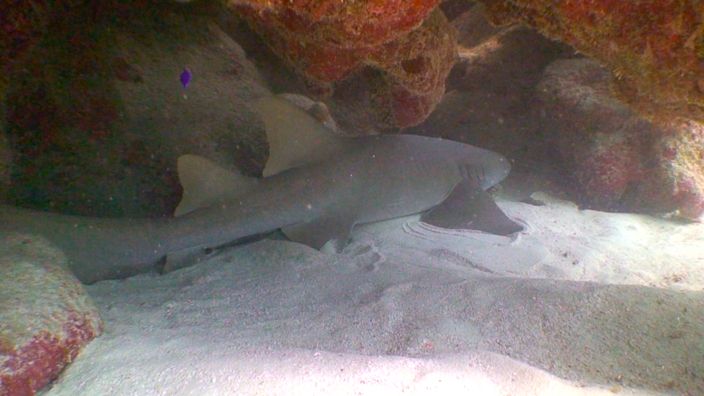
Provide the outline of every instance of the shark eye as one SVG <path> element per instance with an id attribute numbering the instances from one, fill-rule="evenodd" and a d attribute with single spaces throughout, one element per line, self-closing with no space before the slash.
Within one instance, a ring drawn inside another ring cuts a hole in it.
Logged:
<path id="1" fill-rule="evenodd" d="M 476 168 L 473 168 L 473 179 L 479 186 L 483 186 L 485 181 L 486 175 L 484 167 L 480 167 Z"/>

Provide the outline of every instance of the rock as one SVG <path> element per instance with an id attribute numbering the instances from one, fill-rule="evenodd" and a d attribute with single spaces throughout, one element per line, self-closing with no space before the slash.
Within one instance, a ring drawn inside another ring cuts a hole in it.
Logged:
<path id="1" fill-rule="evenodd" d="M 32 395 L 55 379 L 62 370 L 77 356 L 81 349 L 102 332 L 103 325 L 97 309 L 78 280 L 67 271 L 64 255 L 45 240 L 36 236 L 3 233 L 0 238 L 0 395 Z"/>
<path id="2" fill-rule="evenodd" d="M 409 133 L 443 137 L 493 149 L 513 158 L 522 156 L 527 145 L 533 144 L 535 131 L 538 127 L 530 110 L 535 86 L 541 79 L 544 67 L 566 52 L 564 46 L 547 39 L 528 28 L 516 26 L 506 27 L 493 27 L 486 18 L 483 5 L 477 5 L 453 19 L 452 25 L 458 32 L 458 47 L 459 59 L 447 80 L 448 91 L 433 113 L 420 125 L 407 129 Z"/>
<path id="3" fill-rule="evenodd" d="M 336 118 L 346 131 L 356 127 L 362 134 L 367 129 L 407 127 L 419 123 L 432 111 L 444 92 L 444 81 L 455 59 L 455 46 L 454 33 L 440 11 L 431 12 L 439 1 L 402 2 L 395 0 L 376 2 L 345 2 L 331 1 L 294 3 L 281 1 L 263 3 L 254 1 L 242 0 L 230 2 L 234 10 L 246 19 L 274 51 L 306 79 L 311 88 L 309 93 L 316 93 L 322 98 L 329 98 L 335 91 L 333 84 L 346 79 L 356 73 L 362 73 L 363 66 L 370 66 L 379 73 L 358 86 L 366 89 L 362 95 L 369 97 L 367 107 L 343 101 L 326 100 Z M 360 128 L 359 120 L 373 120 Z M 360 111 L 372 116 L 347 113 Z"/>
<path id="4" fill-rule="evenodd" d="M 228 4 L 246 14 L 259 13 L 258 20 L 266 21 L 283 36 L 294 35 L 299 36 L 302 40 L 297 47 L 315 44 L 335 50 L 341 48 L 357 49 L 365 47 L 374 47 L 391 41 L 418 27 L 436 6 L 440 0 L 423 0 L 411 2 L 400 0 L 365 1 L 355 2 L 342 2 L 334 0 L 306 0 L 295 2 L 287 0 L 273 0 L 265 2 L 254 0 L 230 0 Z M 331 81 L 336 80 L 347 71 L 340 68 L 330 68 L 325 72 L 316 64 L 303 65 L 321 72 L 317 75 L 322 80 L 326 74 L 332 77 Z M 292 54 L 296 51 L 305 51 L 301 48 L 290 49 Z M 313 56 L 311 52 L 300 56 Z M 333 58 L 329 62 L 337 62 Z"/>
<path id="5" fill-rule="evenodd" d="M 239 45 L 214 23 L 215 16 L 207 15 L 203 17 L 175 13 L 164 16 L 156 26 L 149 21 L 139 28 L 132 22 L 117 34 L 117 46 L 122 60 L 140 71 L 142 80 L 136 83 L 120 80 L 116 85 L 126 112 L 116 123 L 123 134 L 138 134 L 144 140 L 156 135 L 159 139 L 157 150 L 169 152 L 169 163 L 184 153 L 198 154 L 222 164 L 241 167 L 248 173 L 260 173 L 267 155 L 264 127 L 257 114 L 249 107 L 257 99 L 271 94 L 265 82 Z M 192 73 L 192 81 L 185 90 L 178 81 L 178 77 L 186 66 Z"/>
<path id="6" fill-rule="evenodd" d="M 452 24 L 458 31 L 458 49 L 460 60 L 453 70 L 447 86 L 451 89 L 474 90 L 490 90 L 504 94 L 525 96 L 526 90 L 531 90 L 540 81 L 544 68 L 554 60 L 572 52 L 567 46 L 550 40 L 530 28 L 516 25 L 505 27 L 496 27 L 488 21 L 484 7 L 478 4 L 454 20 Z"/>
<path id="7" fill-rule="evenodd" d="M 652 170 L 647 173 L 653 175 L 644 179 L 642 184 L 637 185 L 637 192 L 633 198 L 633 204 L 660 212 L 666 212 L 677 217 L 692 220 L 701 220 L 704 213 L 704 124 L 689 120 L 674 120 L 667 126 L 663 127 L 665 133 L 655 140 L 652 151 L 654 165 Z"/>
<path id="8" fill-rule="evenodd" d="M 655 118 L 669 119 L 681 117 L 704 122 L 704 30 L 701 22 L 704 15 L 704 9 L 698 1 L 670 1 L 654 0 L 632 1 L 595 0 L 587 2 L 575 1 L 531 0 L 483 0 L 494 22 L 505 23 L 520 21 L 538 29 L 543 34 L 571 45 L 581 52 L 599 61 L 616 74 L 615 84 L 619 97 L 643 114 Z"/>
<path id="9" fill-rule="evenodd" d="M 654 129 L 651 125 L 639 119 L 626 105 L 614 98 L 609 89 L 609 72 L 593 61 L 585 59 L 558 60 L 547 68 L 543 79 L 537 88 L 537 94 L 543 105 L 543 128 L 547 136 L 554 139 L 564 164 L 571 172 L 583 205 L 603 209 L 618 210 L 622 198 L 631 184 L 638 181 L 643 170 L 641 166 L 641 156 L 644 152 L 643 139 L 647 132 L 639 129 L 644 128 Z M 632 123 L 639 126 L 629 127 Z"/>
<path id="10" fill-rule="evenodd" d="M 345 132 L 340 129 L 335 121 L 332 117 L 328 108 L 325 103 L 315 101 L 303 95 L 297 94 L 284 93 L 279 95 L 308 113 L 315 118 L 333 132 L 340 135 L 345 135 Z"/>
<path id="11" fill-rule="evenodd" d="M 99 216 L 150 216 L 169 215 L 179 200 L 180 190 L 175 170 L 176 157 L 186 153 L 199 154 L 231 167 L 239 166 L 247 173 L 257 173 L 266 158 L 266 146 L 262 123 L 249 107 L 254 98 L 269 94 L 264 82 L 239 46 L 213 23 L 217 18 L 189 5 L 163 5 L 146 7 L 125 16 L 95 20 L 81 13 L 68 15 L 29 53 L 18 74 L 10 80 L 8 100 L 8 132 L 15 157 L 16 170 L 10 195 L 13 204 L 43 208 L 66 213 Z M 178 79 L 186 66 L 192 71 L 192 80 L 185 90 Z"/>
<path id="12" fill-rule="evenodd" d="M 473 7 L 474 3 L 470 1 L 464 0 L 442 0 L 439 6 L 448 20 L 452 21 Z"/>
<path id="13" fill-rule="evenodd" d="M 11 174 L 12 154 L 6 134 L 4 116 L 4 100 L 2 91 L 0 91 L 0 204 L 6 200 L 7 193 L 10 187 L 11 179 Z"/>
<path id="14" fill-rule="evenodd" d="M 610 93 L 610 72 L 593 61 L 586 59 L 557 60 L 547 68 L 543 79 L 537 88 L 537 96 L 542 101 L 543 130 L 557 146 L 567 173 L 576 183 L 580 203 L 592 208 L 610 210 L 643 211 L 660 213 L 671 212 L 689 219 L 697 219 L 704 211 L 704 137 L 702 125 L 692 121 L 671 120 L 669 124 L 654 124 L 640 117 Z"/>
<path id="15" fill-rule="evenodd" d="M 380 84 L 371 93 L 377 116 L 382 126 L 405 128 L 422 122 L 433 110 L 445 92 L 445 81 L 456 59 L 456 42 L 455 33 L 440 10 L 436 10 L 425 20 L 421 26 L 408 34 L 383 45 L 370 54 L 367 63 L 383 71 Z"/>
<path id="16" fill-rule="evenodd" d="M 7 78 L 6 74 L 11 68 L 13 63 L 38 41 L 47 28 L 48 22 L 52 13 L 51 6 L 45 2 L 32 4 L 23 2 L 15 2 L 5 1 L 0 4 L 0 72 L 0 89 Z"/>

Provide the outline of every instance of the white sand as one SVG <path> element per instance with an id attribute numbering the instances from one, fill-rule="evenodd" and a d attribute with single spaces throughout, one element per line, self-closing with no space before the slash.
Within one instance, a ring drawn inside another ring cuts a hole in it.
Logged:
<path id="1" fill-rule="evenodd" d="M 107 281 L 88 287 L 106 322 L 106 333 L 87 347 L 50 390 L 47 395 L 196 395 L 395 394 L 558 395 L 674 393 L 704 395 L 704 224 L 678 225 L 643 216 L 580 211 L 570 204 L 543 197 L 546 206 L 500 201 L 504 210 L 529 228 L 515 239 L 473 232 L 440 230 L 408 218 L 357 228 L 352 244 L 340 255 L 328 255 L 291 242 L 267 240 L 222 251 L 204 263 L 163 276 L 144 275 L 121 281 Z"/>

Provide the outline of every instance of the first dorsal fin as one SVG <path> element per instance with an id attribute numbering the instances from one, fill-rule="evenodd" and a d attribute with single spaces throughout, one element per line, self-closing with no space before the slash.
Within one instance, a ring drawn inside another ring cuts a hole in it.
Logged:
<path id="1" fill-rule="evenodd" d="M 178 158 L 177 167 L 178 174 L 183 190 L 182 199 L 175 211 L 174 215 L 179 216 L 197 209 L 210 206 L 238 196 L 248 191 L 257 183 L 257 179 L 227 170 L 207 159 L 196 155 L 187 154 Z"/>
<path id="2" fill-rule="evenodd" d="M 281 97 L 271 96 L 260 99 L 255 106 L 265 125 L 269 147 L 269 158 L 263 171 L 263 177 L 270 176 L 291 168 L 316 162 L 334 155 L 337 151 L 341 150 L 345 139 L 336 135 L 308 113 Z"/>

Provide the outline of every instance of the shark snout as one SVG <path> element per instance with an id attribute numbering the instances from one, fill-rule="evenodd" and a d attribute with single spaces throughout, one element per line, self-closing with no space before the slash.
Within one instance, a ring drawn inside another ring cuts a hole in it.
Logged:
<path id="1" fill-rule="evenodd" d="M 483 189 L 488 189 L 499 183 L 509 175 L 511 168 L 509 160 L 502 155 L 494 152 L 487 151 L 486 154 L 478 165 L 480 177 L 479 180 Z"/>
<path id="2" fill-rule="evenodd" d="M 509 175 L 511 168 L 511 164 L 507 158 L 500 154 L 495 154 L 496 159 L 495 157 L 494 161 L 497 175 L 500 179 L 496 182 L 498 183 Z"/>

